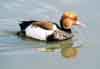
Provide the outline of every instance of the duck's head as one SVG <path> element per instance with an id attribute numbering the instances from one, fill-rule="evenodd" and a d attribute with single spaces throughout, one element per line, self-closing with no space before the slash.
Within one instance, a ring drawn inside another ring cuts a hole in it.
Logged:
<path id="1" fill-rule="evenodd" d="M 79 18 L 76 13 L 72 12 L 64 12 L 62 17 L 61 18 L 60 23 L 62 28 L 65 29 L 70 29 L 75 25 L 79 25 L 80 24 L 79 19 Z"/>

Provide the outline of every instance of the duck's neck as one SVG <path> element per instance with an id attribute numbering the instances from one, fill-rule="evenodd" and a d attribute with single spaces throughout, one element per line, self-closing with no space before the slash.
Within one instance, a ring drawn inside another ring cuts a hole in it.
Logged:
<path id="1" fill-rule="evenodd" d="M 72 30 L 70 29 L 65 29 L 63 25 L 63 18 L 62 20 L 63 16 L 60 21 L 61 30 L 66 31 L 64 32 L 72 33 Z"/>

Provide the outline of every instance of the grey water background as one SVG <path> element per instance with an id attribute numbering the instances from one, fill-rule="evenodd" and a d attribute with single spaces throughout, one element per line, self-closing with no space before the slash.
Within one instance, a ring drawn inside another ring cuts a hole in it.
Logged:
<path id="1" fill-rule="evenodd" d="M 99 29 L 100 23 L 99 24 L 100 12 L 100 1 L 98 0 L 0 0 L 0 69 L 99 69 L 100 67 L 100 58 L 99 50 L 100 46 L 100 36 L 99 38 L 100 33 Z M 76 46 L 80 45 L 80 57 L 73 62 L 71 62 L 59 55 L 61 53 L 55 53 L 58 55 L 50 55 L 49 53 L 37 52 L 34 51 L 33 48 L 38 48 L 52 46 L 56 46 L 61 45 L 61 43 L 47 44 L 44 42 L 34 41 L 27 39 L 21 39 L 21 38 L 16 36 L 15 33 L 20 30 L 18 24 L 23 20 L 32 20 L 30 19 L 37 20 L 49 20 L 58 23 L 60 18 L 64 11 L 75 11 L 80 16 L 80 20 L 84 23 L 88 25 L 87 26 L 86 28 L 75 27 L 73 30 L 74 33 L 75 31 L 76 37 L 74 40 L 74 44 L 72 44 Z"/>

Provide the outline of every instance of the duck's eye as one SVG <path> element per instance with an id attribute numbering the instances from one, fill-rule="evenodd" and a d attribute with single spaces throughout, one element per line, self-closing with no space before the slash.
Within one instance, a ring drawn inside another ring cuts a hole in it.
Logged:
<path id="1" fill-rule="evenodd" d="M 77 21 L 79 19 L 77 17 L 73 17 L 72 20 Z"/>
<path id="2" fill-rule="evenodd" d="M 67 16 L 62 17 L 65 19 L 68 18 L 72 20 L 77 21 L 79 19 L 75 16 L 73 17 Z"/>

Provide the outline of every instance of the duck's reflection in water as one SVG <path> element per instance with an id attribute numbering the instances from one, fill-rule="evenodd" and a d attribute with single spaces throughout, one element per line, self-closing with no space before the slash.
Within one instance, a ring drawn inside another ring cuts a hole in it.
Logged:
<path id="1" fill-rule="evenodd" d="M 72 60 L 78 58 L 80 50 L 79 46 L 74 47 L 72 46 L 75 46 L 75 41 L 71 39 L 62 41 L 57 41 L 53 42 L 55 41 L 51 42 L 39 41 L 34 39 L 34 40 L 30 38 L 24 38 L 25 42 L 26 41 L 32 42 L 32 47 L 33 47 L 32 50 L 36 52 L 38 51 L 39 52 L 45 52 L 55 54 L 59 54 L 60 52 L 60 55 L 67 59 L 71 59 Z M 78 43 L 77 45 L 79 45 Z M 34 44 L 35 45 L 33 45 L 33 44 Z"/>
<path id="2" fill-rule="evenodd" d="M 36 50 L 40 52 L 47 52 L 51 53 L 55 54 L 53 53 L 59 54 L 59 52 L 61 56 L 64 56 L 62 57 L 70 60 L 73 60 L 77 58 L 78 58 L 80 50 L 79 51 L 79 47 L 73 47 L 73 43 L 72 40 L 66 40 L 68 41 L 64 41 L 51 43 L 47 44 L 50 45 L 45 48 L 33 48 L 33 50 Z"/>
<path id="3" fill-rule="evenodd" d="M 73 48 L 62 48 L 61 53 L 61 55 L 65 58 L 72 60 L 76 59 L 77 57 L 78 59 L 79 53 L 79 48 L 75 48 L 71 47 Z"/>

